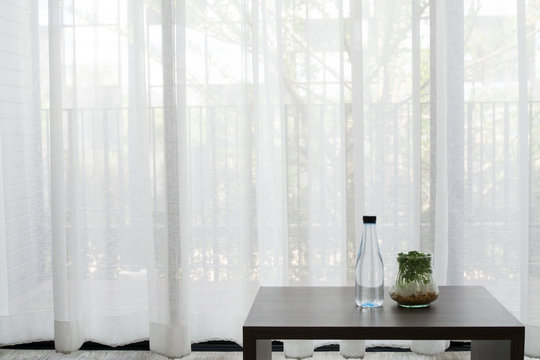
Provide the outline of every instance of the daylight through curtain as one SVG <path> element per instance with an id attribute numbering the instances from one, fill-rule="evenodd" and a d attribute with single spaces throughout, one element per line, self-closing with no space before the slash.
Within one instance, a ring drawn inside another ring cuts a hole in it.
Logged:
<path id="1" fill-rule="evenodd" d="M 87 341 L 116 345 L 149 339 L 151 350 L 171 357 L 188 354 L 192 342 L 221 339 L 242 343 L 242 326 L 258 286 L 352 285 L 362 214 L 376 215 L 387 286 L 394 280 L 397 252 L 413 249 L 433 252 L 438 285 L 483 285 L 527 326 L 526 353 L 540 357 L 540 173 L 540 78 L 536 71 L 540 56 L 540 5 L 533 1 L 441 0 L 275 0 L 197 1 L 181 0 L 0 0 L 0 341 L 2 345 L 54 339 L 57 350 L 70 353 Z M 307 357 L 320 342 L 285 342 L 286 354 Z M 441 352 L 447 343 L 395 342 L 420 352 Z M 342 342 L 343 355 L 362 355 L 364 342 Z"/>

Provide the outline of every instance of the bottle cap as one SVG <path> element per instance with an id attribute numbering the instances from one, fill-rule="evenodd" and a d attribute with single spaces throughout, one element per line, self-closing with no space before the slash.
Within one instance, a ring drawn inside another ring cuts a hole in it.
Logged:
<path id="1" fill-rule="evenodd" d="M 366 223 L 369 224 L 375 224 L 376 222 L 376 216 L 363 216 L 363 223 L 366 224 Z"/>

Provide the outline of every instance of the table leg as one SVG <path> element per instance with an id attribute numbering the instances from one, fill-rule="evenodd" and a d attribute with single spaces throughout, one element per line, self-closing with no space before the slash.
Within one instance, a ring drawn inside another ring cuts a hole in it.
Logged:
<path id="1" fill-rule="evenodd" d="M 510 354 L 511 346 L 511 340 L 471 340 L 471 360 L 511 360 L 511 352 Z"/>
<path id="2" fill-rule="evenodd" d="M 521 338 L 517 338 L 512 340 L 471 340 L 471 360 L 523 360 L 524 356 L 524 340 Z"/>
<path id="3" fill-rule="evenodd" d="M 518 339 L 513 339 L 511 343 L 511 359 L 514 360 L 520 360 L 524 359 L 524 334 L 523 337 L 517 338 Z"/>
<path id="4" fill-rule="evenodd" d="M 272 358 L 272 349 L 271 340 L 256 340 L 256 360 L 271 360 Z"/>
<path id="5" fill-rule="evenodd" d="M 260 340 L 247 336 L 244 331 L 243 344 L 243 360 L 271 360 L 272 356 L 272 349 L 271 340 Z"/>

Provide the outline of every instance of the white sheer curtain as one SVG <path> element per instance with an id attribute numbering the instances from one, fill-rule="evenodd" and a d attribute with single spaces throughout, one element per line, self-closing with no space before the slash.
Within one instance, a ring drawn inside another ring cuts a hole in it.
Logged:
<path id="1" fill-rule="evenodd" d="M 258 285 L 351 285 L 362 214 L 376 214 L 387 285 L 394 279 L 396 253 L 412 248 L 433 252 L 439 284 L 483 284 L 527 326 L 526 353 L 539 356 L 540 294 L 540 112 L 538 86 L 540 7 L 535 1 L 440 0 L 324 1 L 38 0 L 0 0 L 0 345 L 54 339 L 58 350 L 69 353 L 88 340 L 117 345 L 150 338 L 151 350 L 170 356 L 182 356 L 190 352 L 190 343 L 214 339 L 241 341 L 241 327 Z M 286 343 L 286 352 L 293 356 L 309 355 L 315 343 Z M 415 343 L 412 348 L 420 352 L 440 351 L 445 343 Z M 344 342 L 343 354 L 361 355 L 363 342 Z"/>

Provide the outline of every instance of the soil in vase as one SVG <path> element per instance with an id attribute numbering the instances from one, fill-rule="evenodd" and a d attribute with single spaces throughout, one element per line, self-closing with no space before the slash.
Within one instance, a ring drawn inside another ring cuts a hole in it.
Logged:
<path id="1" fill-rule="evenodd" d="M 434 301 L 438 298 L 438 294 L 436 292 L 432 292 L 420 293 L 420 292 L 406 296 L 400 295 L 393 291 L 390 295 L 392 299 L 396 301 L 399 306 L 409 308 L 419 308 L 426 307 L 430 306 L 430 303 Z"/>

